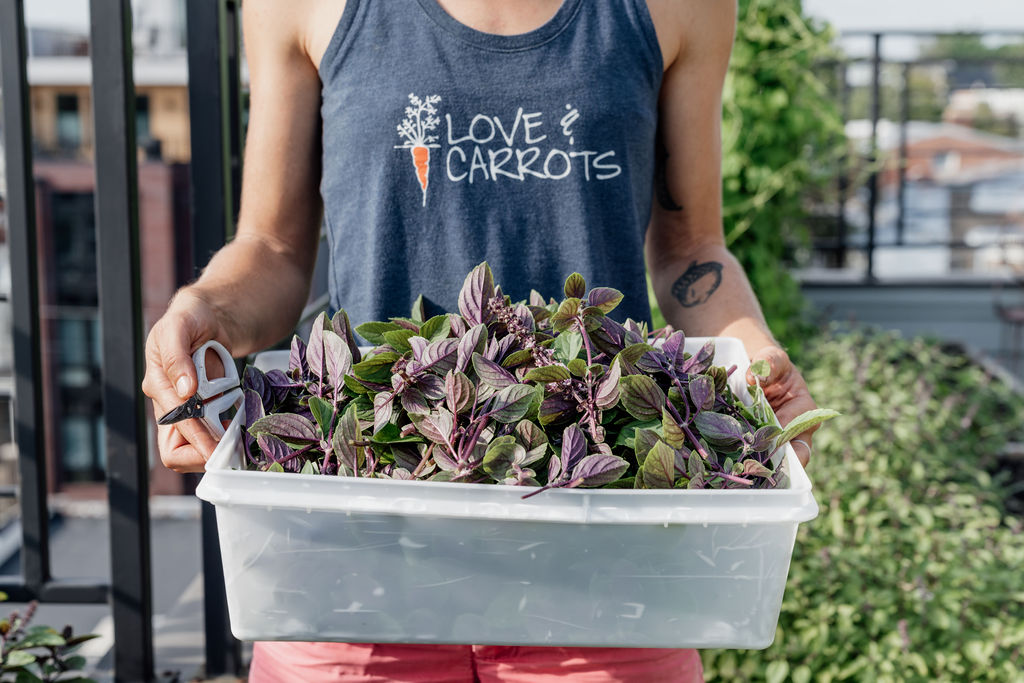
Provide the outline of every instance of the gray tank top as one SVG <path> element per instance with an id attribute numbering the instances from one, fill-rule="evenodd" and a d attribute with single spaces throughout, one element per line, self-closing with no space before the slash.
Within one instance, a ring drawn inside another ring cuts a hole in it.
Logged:
<path id="1" fill-rule="evenodd" d="M 614 318 L 650 319 L 642 245 L 651 209 L 657 103 L 663 60 L 644 0 L 564 0 L 554 17 L 535 31 L 511 36 L 485 34 L 456 21 L 433 0 L 349 0 L 321 63 L 323 139 L 322 191 L 330 259 L 329 286 L 332 308 L 345 307 L 354 323 L 408 315 L 416 296 L 423 293 L 429 314 L 457 310 L 457 296 L 467 272 L 486 259 L 512 301 L 527 298 L 531 288 L 560 299 L 565 276 L 578 270 L 591 286 L 613 286 L 626 295 Z"/>

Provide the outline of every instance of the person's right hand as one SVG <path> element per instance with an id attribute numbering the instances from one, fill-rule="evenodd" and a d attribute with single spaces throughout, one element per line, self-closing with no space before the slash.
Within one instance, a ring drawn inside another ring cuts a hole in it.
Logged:
<path id="1" fill-rule="evenodd" d="M 146 372 L 142 385 L 143 392 L 153 400 L 154 411 L 156 419 L 181 404 L 197 391 L 198 381 L 191 353 L 208 340 L 215 339 L 224 343 L 223 329 L 215 308 L 184 289 L 172 301 L 167 311 L 151 329 L 146 342 Z M 169 426 L 157 426 L 158 449 L 164 466 L 180 473 L 202 471 L 217 442 L 204 422 L 198 419 L 188 419 Z M 218 360 L 209 363 L 208 369 L 210 378 L 222 376 L 223 370 Z M 217 354 L 211 354 L 211 361 Z"/>

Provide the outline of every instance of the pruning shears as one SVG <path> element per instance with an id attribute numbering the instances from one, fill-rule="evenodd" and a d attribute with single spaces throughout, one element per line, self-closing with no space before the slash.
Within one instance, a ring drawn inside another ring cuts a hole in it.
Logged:
<path id="1" fill-rule="evenodd" d="M 210 428 L 216 437 L 222 437 L 225 431 L 220 416 L 232 406 L 240 405 L 243 398 L 238 372 L 234 362 L 226 348 L 214 339 L 199 347 L 192 355 L 198 381 L 198 390 L 192 397 L 157 420 L 158 425 L 168 425 L 192 418 L 202 419 Z M 209 379 L 206 366 L 206 353 L 209 348 L 215 351 L 221 360 L 226 374 L 222 378 Z"/>

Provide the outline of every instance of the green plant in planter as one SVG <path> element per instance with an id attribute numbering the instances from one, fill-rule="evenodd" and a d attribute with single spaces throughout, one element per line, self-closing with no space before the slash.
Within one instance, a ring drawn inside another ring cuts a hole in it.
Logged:
<path id="1" fill-rule="evenodd" d="M 0 683 L 91 683 L 92 679 L 81 674 L 86 662 L 83 656 L 74 654 L 81 644 L 96 637 L 95 635 L 74 635 L 69 625 L 59 632 L 46 625 L 30 625 L 38 603 L 32 601 L 26 608 L 23 614 L 17 611 L 0 621 Z M 0 601 L 8 597 L 0 592 Z"/>

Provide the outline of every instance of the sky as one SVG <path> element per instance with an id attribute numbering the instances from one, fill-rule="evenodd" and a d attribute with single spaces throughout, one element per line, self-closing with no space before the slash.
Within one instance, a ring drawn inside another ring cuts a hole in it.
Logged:
<path id="1" fill-rule="evenodd" d="M 1024 30 L 1024 1 L 1020 0 L 804 0 L 803 4 L 807 13 L 827 20 L 840 30 L 867 29 L 905 29 L 950 31 L 954 30 L 1011 29 Z"/>

